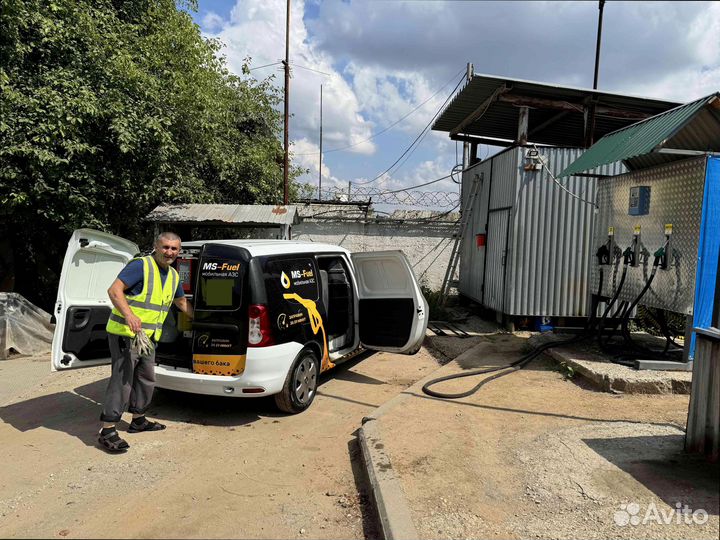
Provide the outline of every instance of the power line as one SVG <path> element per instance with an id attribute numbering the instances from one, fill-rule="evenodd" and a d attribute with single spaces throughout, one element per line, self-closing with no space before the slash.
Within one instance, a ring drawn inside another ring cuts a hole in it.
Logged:
<path id="1" fill-rule="evenodd" d="M 292 65 L 299 68 L 318 73 L 323 75 L 330 76 L 331 76 L 331 74 L 308 67 L 302 66 L 293 62 L 291 62 L 291 66 Z"/>
<path id="2" fill-rule="evenodd" d="M 464 71 L 464 69 L 456 74 L 434 93 L 428 98 L 396 121 L 377 132 L 373 133 L 370 137 L 349 145 L 334 148 L 324 151 L 325 154 L 339 151 L 354 147 L 369 141 L 384 133 L 404 120 L 422 107 L 443 90 Z M 293 155 L 297 156 L 313 155 L 317 152 L 310 152 L 306 153 L 297 153 Z"/>
<path id="3" fill-rule="evenodd" d="M 382 190 L 379 192 L 388 194 L 393 193 L 398 193 L 403 191 L 407 191 L 411 189 L 427 186 L 452 177 L 452 175 L 447 175 L 437 179 L 420 184 L 412 186 L 405 188 L 394 190 Z"/>
<path id="4" fill-rule="evenodd" d="M 249 69 L 249 71 L 252 71 L 281 64 L 284 62 L 279 61 L 274 63 L 273 63 L 255 67 Z"/>
<path id="5" fill-rule="evenodd" d="M 411 144 L 391 166 L 372 179 L 366 182 L 358 183 L 358 185 L 365 185 L 373 182 L 392 170 L 397 164 L 415 145 L 418 141 L 425 136 L 426 132 L 451 98 L 465 79 L 463 76 L 455 87 L 424 128 Z"/>

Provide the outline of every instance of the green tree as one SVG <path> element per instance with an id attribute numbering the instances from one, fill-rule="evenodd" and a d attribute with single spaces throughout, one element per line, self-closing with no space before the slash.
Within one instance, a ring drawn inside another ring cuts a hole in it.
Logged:
<path id="1" fill-rule="evenodd" d="M 271 79 L 260 81 L 250 78 L 247 59 L 242 76 L 229 73 L 218 41 L 204 39 L 186 9 L 196 9 L 193 1 L 178 6 L 171 0 L 1 0 L 0 13 L 0 224 L 6 231 L 1 236 L 15 261 L 15 289 L 43 307 L 52 305 L 67 238 L 72 230 L 83 226 L 101 229 L 139 241 L 147 240 L 148 225 L 142 218 L 159 203 L 277 203 L 282 201 L 282 162 L 280 97 Z"/>

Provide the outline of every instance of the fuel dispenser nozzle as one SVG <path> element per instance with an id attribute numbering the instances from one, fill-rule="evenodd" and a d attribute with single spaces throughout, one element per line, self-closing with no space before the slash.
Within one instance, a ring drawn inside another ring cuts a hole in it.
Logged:
<path id="1" fill-rule="evenodd" d="M 635 251 L 633 246 L 628 246 L 623 253 L 623 264 L 627 266 L 628 265 L 633 266 L 635 259 Z"/>
<path id="2" fill-rule="evenodd" d="M 598 260 L 598 265 L 610 265 L 610 252 L 606 244 L 604 244 L 596 251 L 596 256 Z"/>
<path id="3" fill-rule="evenodd" d="M 659 266 L 662 270 L 667 270 L 670 264 L 669 255 L 672 251 L 671 250 L 671 239 L 673 227 L 672 224 L 665 224 L 665 243 L 663 247 L 663 251 Z"/>
<path id="4" fill-rule="evenodd" d="M 667 253 L 664 245 L 658 249 L 654 254 L 654 259 L 653 266 L 656 267 L 660 266 L 662 268 L 667 268 Z"/>

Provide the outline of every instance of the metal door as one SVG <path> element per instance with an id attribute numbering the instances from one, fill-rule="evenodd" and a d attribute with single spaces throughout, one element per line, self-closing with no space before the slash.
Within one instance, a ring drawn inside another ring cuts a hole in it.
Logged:
<path id="1" fill-rule="evenodd" d="M 486 251 L 487 260 L 484 279 L 483 305 L 499 312 L 504 312 L 504 296 L 507 250 L 508 233 L 511 208 L 505 207 L 489 211 Z"/>

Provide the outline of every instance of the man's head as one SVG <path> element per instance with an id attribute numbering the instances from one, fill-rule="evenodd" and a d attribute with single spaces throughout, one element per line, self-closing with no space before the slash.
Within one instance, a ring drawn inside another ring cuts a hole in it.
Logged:
<path id="1" fill-rule="evenodd" d="M 181 244 L 181 238 L 176 234 L 172 232 L 162 232 L 155 237 L 153 257 L 159 266 L 166 268 L 174 262 L 180 250 Z"/>

